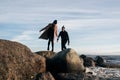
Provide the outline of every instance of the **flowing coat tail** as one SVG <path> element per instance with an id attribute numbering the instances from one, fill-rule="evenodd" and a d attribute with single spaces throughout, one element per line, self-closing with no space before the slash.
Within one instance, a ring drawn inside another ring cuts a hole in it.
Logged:
<path id="1" fill-rule="evenodd" d="M 44 40 L 48 40 L 48 37 L 50 37 L 48 36 L 49 29 L 52 26 L 52 24 L 49 24 L 45 28 L 43 28 L 44 32 L 40 35 L 39 39 L 44 39 Z M 45 30 L 44 29 L 45 29 Z"/>

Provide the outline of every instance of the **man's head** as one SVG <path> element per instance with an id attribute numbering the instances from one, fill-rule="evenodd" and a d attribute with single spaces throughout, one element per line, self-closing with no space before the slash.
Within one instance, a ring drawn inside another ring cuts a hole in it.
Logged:
<path id="1" fill-rule="evenodd" d="M 57 20 L 55 20 L 54 19 L 53 24 L 57 24 Z"/>
<path id="2" fill-rule="evenodd" d="M 66 30 L 65 29 L 64 24 L 62 27 L 62 31 Z"/>

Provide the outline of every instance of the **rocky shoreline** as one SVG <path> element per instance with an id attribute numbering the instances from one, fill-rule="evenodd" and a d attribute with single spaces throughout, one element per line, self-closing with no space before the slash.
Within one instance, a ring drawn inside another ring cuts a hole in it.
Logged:
<path id="1" fill-rule="evenodd" d="M 120 65 L 115 65 L 106 63 L 104 59 L 100 56 L 96 56 L 96 58 L 94 59 L 85 55 L 81 55 L 79 56 L 75 50 L 70 48 L 63 51 L 61 51 L 57 53 L 49 51 L 45 51 L 31 52 L 31 50 L 26 46 L 20 43 L 7 40 L 4 40 L 0 39 L 0 80 L 120 80 L 120 76 L 119 75 L 117 76 L 106 77 L 98 76 L 99 73 L 95 72 L 96 70 L 100 71 L 102 72 L 99 74 L 103 74 L 102 71 L 103 69 L 103 73 L 105 69 L 119 69 L 116 71 L 120 71 Z M 106 73 L 105 75 L 107 75 Z"/>

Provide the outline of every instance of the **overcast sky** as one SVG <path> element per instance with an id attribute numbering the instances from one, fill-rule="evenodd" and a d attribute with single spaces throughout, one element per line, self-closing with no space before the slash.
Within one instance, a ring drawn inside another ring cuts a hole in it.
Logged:
<path id="1" fill-rule="evenodd" d="M 0 39 L 5 39 L 15 41 L 17 41 L 26 45 L 34 52 L 37 51 L 46 50 L 47 46 L 47 42 L 46 40 L 38 39 L 39 35 L 40 35 L 39 30 L 44 27 L 49 23 L 53 22 L 53 20 L 57 19 L 58 21 L 58 31 L 60 31 L 63 24 L 65 26 L 67 31 L 68 31 L 70 38 L 70 46 L 66 46 L 74 49 L 80 54 L 102 54 L 100 55 L 107 54 L 113 55 L 115 54 L 119 55 L 120 53 L 120 0 L 48 0 L 0 0 Z M 58 44 L 55 40 L 55 52 L 56 52 L 60 51 L 60 47 L 61 45 L 59 40 Z"/>

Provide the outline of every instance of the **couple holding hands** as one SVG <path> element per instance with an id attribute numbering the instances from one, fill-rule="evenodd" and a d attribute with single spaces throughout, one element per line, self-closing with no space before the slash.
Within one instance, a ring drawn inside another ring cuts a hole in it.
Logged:
<path id="1" fill-rule="evenodd" d="M 69 46 L 70 41 L 69 40 L 69 36 L 67 31 L 66 31 L 64 26 L 62 26 L 62 30 L 60 32 L 58 36 L 57 31 L 58 30 L 57 27 L 57 20 L 54 20 L 53 23 L 49 23 L 47 26 L 40 30 L 40 32 L 44 30 L 45 31 L 41 34 L 39 38 L 42 39 L 44 39 L 48 40 L 48 45 L 47 50 L 49 50 L 50 42 L 52 46 L 52 51 L 54 51 L 54 38 L 57 37 L 57 42 L 59 39 L 60 36 L 61 38 L 61 50 L 62 50 L 66 49 L 66 45 L 67 41 Z"/>

